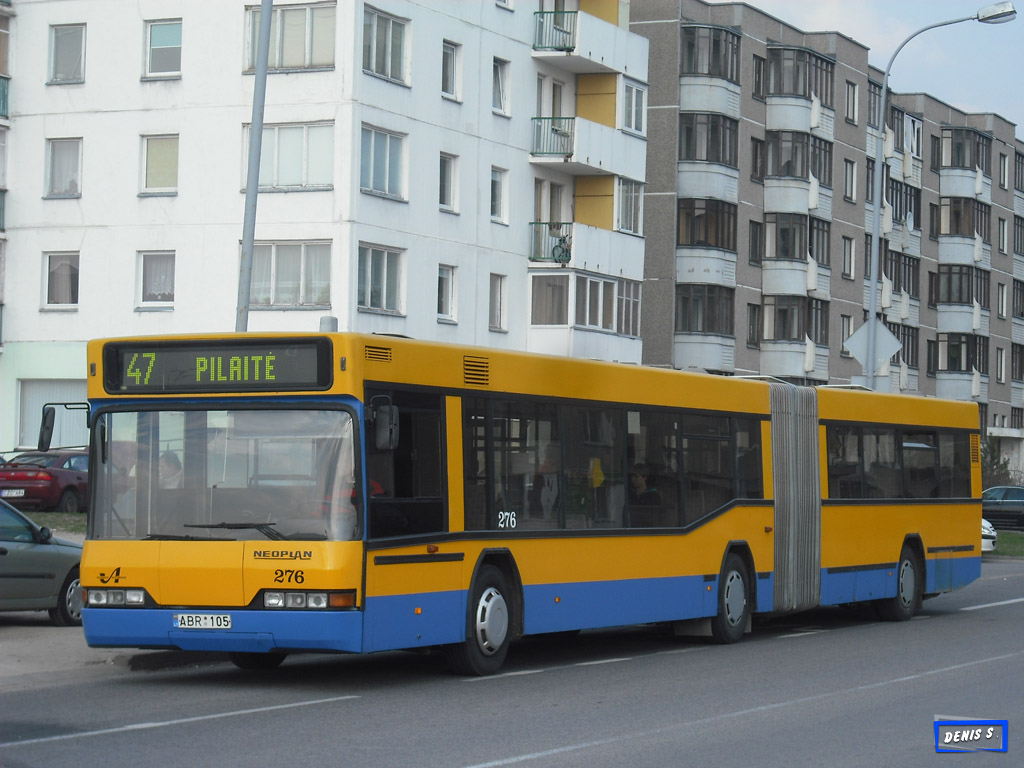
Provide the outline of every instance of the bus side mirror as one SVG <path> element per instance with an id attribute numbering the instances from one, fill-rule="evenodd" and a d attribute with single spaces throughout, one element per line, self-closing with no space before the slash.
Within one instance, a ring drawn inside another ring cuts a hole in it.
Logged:
<path id="1" fill-rule="evenodd" d="M 393 450 L 398 447 L 399 435 L 399 428 L 398 407 L 393 405 L 382 405 L 373 407 L 372 418 L 374 429 L 375 446 L 377 450 Z"/>
<path id="2" fill-rule="evenodd" d="M 39 451 L 43 452 L 47 451 L 50 447 L 55 419 L 55 408 L 49 405 L 44 405 L 42 413 L 42 419 L 39 434 L 37 447 Z"/>

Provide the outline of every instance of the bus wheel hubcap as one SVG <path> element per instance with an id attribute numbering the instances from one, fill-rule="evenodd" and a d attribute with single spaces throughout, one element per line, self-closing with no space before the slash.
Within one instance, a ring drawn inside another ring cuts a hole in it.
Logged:
<path id="1" fill-rule="evenodd" d="M 482 652 L 489 656 L 497 652 L 504 643 L 508 628 L 508 612 L 506 602 L 499 591 L 492 587 L 484 591 L 477 606 L 475 627 L 477 643 Z"/>

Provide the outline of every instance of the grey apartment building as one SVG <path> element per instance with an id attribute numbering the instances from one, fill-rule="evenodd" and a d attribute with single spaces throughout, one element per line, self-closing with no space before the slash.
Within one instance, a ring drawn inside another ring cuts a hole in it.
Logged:
<path id="1" fill-rule="evenodd" d="M 882 137 L 881 72 L 868 64 L 868 48 L 837 31 L 805 32 L 742 2 L 710 5 L 698 0 L 646 0 L 632 4 L 630 29 L 650 39 L 643 338 L 643 363 L 737 375 L 764 375 L 806 385 L 863 383 L 863 367 L 846 349 L 844 341 L 866 321 L 873 287 L 879 317 L 900 343 L 900 351 L 880 368 L 877 389 L 979 402 L 983 428 L 1019 466 L 1024 426 L 1024 144 L 1015 137 L 1015 125 L 994 114 L 967 114 L 929 94 L 891 92 Z M 884 197 L 879 281 L 869 280 L 876 142 L 885 140 Z"/>

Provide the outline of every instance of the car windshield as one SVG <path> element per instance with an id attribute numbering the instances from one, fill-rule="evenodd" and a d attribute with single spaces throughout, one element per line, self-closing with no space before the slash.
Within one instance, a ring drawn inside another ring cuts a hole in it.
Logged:
<path id="1" fill-rule="evenodd" d="M 203 540 L 352 540 L 360 537 L 360 520 L 356 504 L 353 423 L 350 413 L 339 410 L 169 410 L 103 414 L 93 432 L 98 445 L 92 481 L 97 489 L 89 536 L 96 539 Z"/>

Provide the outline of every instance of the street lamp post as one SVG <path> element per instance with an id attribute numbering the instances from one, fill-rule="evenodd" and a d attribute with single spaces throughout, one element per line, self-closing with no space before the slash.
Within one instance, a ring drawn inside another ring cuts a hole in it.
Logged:
<path id="1" fill-rule="evenodd" d="M 896 48 L 885 69 L 881 89 L 880 135 L 876 141 L 875 164 L 875 176 L 873 186 L 875 206 L 871 250 L 869 311 L 868 322 L 871 326 L 867 338 L 867 352 L 864 364 L 866 385 L 870 389 L 875 389 L 875 352 L 878 321 L 876 317 L 879 276 L 881 222 L 884 208 L 883 187 L 885 166 L 884 143 L 887 118 L 887 84 L 890 70 L 897 55 L 912 39 L 931 29 L 973 20 L 992 24 L 1012 21 L 1017 16 L 1012 2 L 999 2 L 981 9 L 974 15 L 930 24 L 912 33 Z"/>

